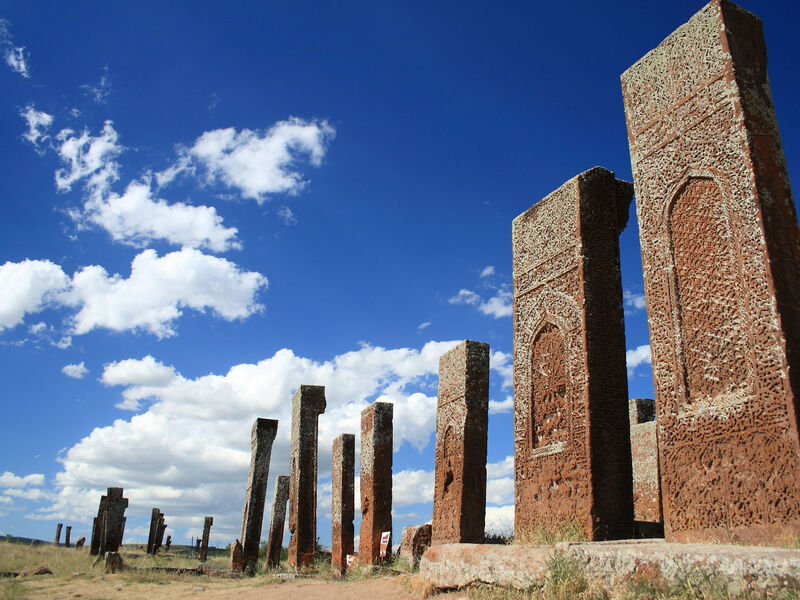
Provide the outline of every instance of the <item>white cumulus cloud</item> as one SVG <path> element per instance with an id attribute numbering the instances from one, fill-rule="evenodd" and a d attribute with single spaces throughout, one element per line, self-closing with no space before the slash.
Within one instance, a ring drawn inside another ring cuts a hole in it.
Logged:
<path id="1" fill-rule="evenodd" d="M 488 277 L 495 274 L 495 267 L 490 265 L 488 266 L 487 266 L 481 271 L 480 276 L 482 278 Z"/>
<path id="2" fill-rule="evenodd" d="M 629 290 L 623 290 L 623 303 L 625 307 L 634 310 L 641 310 L 646 308 L 646 301 L 643 293 L 633 292 Z"/>
<path id="3" fill-rule="evenodd" d="M 513 311 L 512 294 L 504 285 L 495 290 L 495 294 L 491 297 L 485 300 L 477 293 L 468 289 L 462 289 L 454 296 L 449 299 L 450 304 L 465 304 L 477 307 L 480 312 L 486 315 L 496 318 L 511 316 Z"/>
<path id="4" fill-rule="evenodd" d="M 283 193 L 296 194 L 307 184 L 296 167 L 300 159 L 305 158 L 314 166 L 319 166 L 335 133 L 334 128 L 325 121 L 308 121 L 293 117 L 287 120 L 278 122 L 265 132 L 243 129 L 237 132 L 233 127 L 204 132 L 186 152 L 191 159 L 205 168 L 207 183 L 221 182 L 228 187 L 237 189 L 244 197 L 263 202 L 268 194 Z M 173 177 L 179 172 L 173 169 L 169 174 Z M 162 177 L 162 181 L 167 182 L 169 177 Z"/>
<path id="5" fill-rule="evenodd" d="M 81 335 L 100 327 L 114 331 L 141 330 L 163 338 L 175 334 L 174 324 L 186 307 L 201 312 L 209 310 L 217 316 L 229 321 L 248 317 L 264 308 L 256 300 L 257 294 L 268 285 L 267 279 L 259 273 L 244 271 L 233 263 L 222 258 L 206 255 L 192 248 L 184 248 L 161 257 L 153 250 L 145 250 L 133 259 L 130 276 L 109 275 L 103 267 L 96 265 L 84 266 L 70 279 L 58 265 L 46 260 L 27 260 L 17 263 L 8 262 L 0 267 L 0 331 L 22 323 L 26 314 L 36 313 L 51 305 L 75 309 L 70 319 L 73 334 Z M 30 330 L 31 334 L 42 335 L 52 333 L 38 322 Z M 53 343 L 60 347 L 68 347 L 72 342 L 68 335 Z"/>
<path id="6" fill-rule="evenodd" d="M 132 261 L 130 278 L 125 279 L 118 275 L 110 276 L 101 266 L 87 266 L 74 274 L 71 289 L 62 295 L 64 303 L 81 307 L 73 319 L 73 333 L 84 334 L 96 328 L 106 328 L 114 331 L 143 330 L 160 337 L 175 335 L 174 321 L 181 316 L 184 306 L 202 312 L 208 309 L 228 321 L 247 317 L 263 308 L 254 300 L 258 291 L 267 286 L 267 278 L 256 272 L 244 272 L 233 263 L 222 258 L 210 256 L 190 247 L 160 257 L 152 249 L 144 250 Z"/>
<path id="7" fill-rule="evenodd" d="M 81 379 L 89 372 L 84 363 L 82 362 L 78 364 L 67 364 L 62 368 L 62 372 L 69 377 L 77 379 Z"/>
<path id="8" fill-rule="evenodd" d="M 69 279 L 59 266 L 47 260 L 27 260 L 17 263 L 7 262 L 0 267 L 0 331 L 22 323 L 26 313 L 35 313 L 41 311 L 47 305 L 56 302 L 56 295 L 68 287 Z"/>
<path id="9" fill-rule="evenodd" d="M 21 489 L 31 486 L 37 487 L 44 485 L 45 479 L 43 474 L 32 474 L 24 476 L 18 476 L 11 472 L 6 471 L 0 475 L 0 487 L 5 488 Z"/>
<path id="10" fill-rule="evenodd" d="M 170 203 L 154 196 L 149 177 L 129 183 L 123 195 L 110 192 L 103 196 L 92 199 L 84 206 L 88 220 L 106 230 L 115 241 L 136 245 L 146 244 L 154 240 L 166 240 L 172 243 L 199 248 L 206 248 L 218 252 L 242 248 L 237 238 L 237 228 L 223 227 L 223 220 L 214 207 L 189 205 L 181 202 Z"/>
<path id="11" fill-rule="evenodd" d="M 642 364 L 651 364 L 651 353 L 649 343 L 626 351 L 626 364 L 629 376 L 630 376 L 637 367 Z"/>

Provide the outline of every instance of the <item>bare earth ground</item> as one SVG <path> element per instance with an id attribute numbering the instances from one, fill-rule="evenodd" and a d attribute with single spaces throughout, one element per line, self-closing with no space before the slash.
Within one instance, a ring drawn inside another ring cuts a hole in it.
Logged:
<path id="1" fill-rule="evenodd" d="M 83 600 L 108 599 L 145 599 L 166 598 L 179 600 L 193 598 L 212 599 L 271 600 L 275 599 L 298 598 L 313 600 L 365 600 L 372 598 L 383 600 L 408 600 L 422 597 L 407 575 L 350 582 L 325 581 L 310 579 L 266 582 L 250 578 L 235 580 L 190 575 L 173 578 L 167 583 L 144 583 L 127 581 L 117 574 L 90 577 L 81 576 L 68 581 L 48 575 L 31 578 L 24 582 L 25 593 L 24 598 L 72 599 L 79 598 Z M 447 595 L 448 600 L 456 600 L 459 595 Z"/>

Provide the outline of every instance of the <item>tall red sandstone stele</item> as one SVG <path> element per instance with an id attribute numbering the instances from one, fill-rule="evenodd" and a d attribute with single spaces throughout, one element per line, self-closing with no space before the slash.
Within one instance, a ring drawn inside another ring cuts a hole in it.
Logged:
<path id="1" fill-rule="evenodd" d="M 513 255 L 515 500 L 515 538 L 525 541 L 537 527 L 553 531 L 576 520 L 590 539 L 612 539 L 632 536 L 632 484 L 623 311 L 618 236 L 626 225 L 633 187 L 605 169 L 596 167 L 571 179 L 514 220 L 512 228 Z"/>
<path id="2" fill-rule="evenodd" d="M 331 564 L 340 574 L 344 574 L 347 568 L 346 557 L 354 552 L 354 477 L 355 455 L 355 435 L 343 433 L 334 440 L 332 451 L 332 543 Z"/>
<path id="3" fill-rule="evenodd" d="M 760 20 L 728 1 L 714 0 L 621 76 L 636 195 L 656 398 L 665 532 L 668 540 L 765 542 L 800 536 L 800 445 L 798 435 L 800 366 L 800 235 L 766 70 L 766 50 Z"/>
<path id="4" fill-rule="evenodd" d="M 242 521 L 241 541 L 243 550 L 243 559 L 245 567 L 252 567 L 257 563 L 262 531 L 264 510 L 272 446 L 277 433 L 278 421 L 273 419 L 257 418 L 251 429 L 251 459 L 245 503 L 243 508 Z"/>
<path id="5" fill-rule="evenodd" d="M 292 422 L 290 456 L 289 519 L 289 529 L 291 534 L 288 552 L 288 564 L 298 570 L 307 565 L 313 565 L 315 558 L 318 456 L 318 416 L 326 411 L 325 386 L 301 385 L 293 396 L 292 405 Z"/>
<path id="6" fill-rule="evenodd" d="M 441 356 L 439 363 L 438 401 L 436 422 L 435 475 L 432 528 L 432 543 L 483 543 L 486 501 L 486 470 L 489 380 L 489 344 L 466 340 Z"/>
<path id="7" fill-rule="evenodd" d="M 379 564 L 384 561 L 380 556 L 380 545 L 381 533 L 392 531 L 392 472 L 393 450 L 393 404 L 385 402 L 374 402 L 361 411 L 360 491 L 362 516 L 359 545 L 359 562 L 363 565 Z M 388 547 L 391 548 L 391 534 Z"/>

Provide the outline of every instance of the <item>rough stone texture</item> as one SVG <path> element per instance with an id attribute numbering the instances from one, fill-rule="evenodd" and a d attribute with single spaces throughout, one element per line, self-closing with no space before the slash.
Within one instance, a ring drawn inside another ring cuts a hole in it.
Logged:
<path id="1" fill-rule="evenodd" d="M 292 405 L 292 422 L 290 460 L 289 529 L 291 534 L 288 552 L 288 564 L 298 570 L 307 565 L 313 564 L 316 540 L 317 474 L 318 470 L 318 416 L 326 411 L 325 386 L 301 385 L 293 396 Z"/>
<path id="2" fill-rule="evenodd" d="M 441 356 L 439 363 L 439 375 L 435 455 L 435 484 L 432 526 L 433 543 L 463 542 L 482 543 L 484 539 L 486 492 L 486 466 L 489 382 L 489 344 L 466 340 Z"/>
<path id="3" fill-rule="evenodd" d="M 201 538 L 198 537 L 195 541 L 195 552 L 199 559 L 201 544 Z M 237 538 L 236 542 L 240 544 L 240 543 Z"/>
<path id="4" fill-rule="evenodd" d="M 274 500 L 272 506 L 272 514 L 265 562 L 267 568 L 274 568 L 279 566 L 281 557 L 282 543 L 284 535 L 284 527 L 286 516 L 286 507 L 289 496 L 289 483 L 290 477 L 285 475 L 279 475 L 277 479 L 275 486 Z"/>
<path id="5" fill-rule="evenodd" d="M 162 513 L 157 523 L 154 542 L 153 550 L 153 554 L 157 553 L 161 547 L 163 543 L 164 535 L 167 525 L 165 521 L 165 517 L 163 513 Z"/>
<path id="6" fill-rule="evenodd" d="M 629 538 L 632 534 L 632 476 L 627 400 L 627 377 L 618 237 L 626 223 L 633 190 L 631 184 L 616 179 L 611 172 L 597 166 L 570 180 L 513 221 L 512 232 L 514 296 L 514 363 L 515 515 L 515 537 L 525 541 L 536 527 L 553 530 L 577 519 L 590 539 Z"/>
<path id="7" fill-rule="evenodd" d="M 362 520 L 360 529 L 359 552 L 359 562 L 363 565 L 379 564 L 384 560 L 380 556 L 380 540 L 382 532 L 391 532 L 393 438 L 393 404 L 385 402 L 374 402 L 361 411 L 360 487 Z M 390 536 L 389 543 L 390 549 L 392 544 Z"/>
<path id="8" fill-rule="evenodd" d="M 562 543 L 552 546 L 454 544 L 434 545 L 425 552 L 420 563 L 420 576 L 432 582 L 439 588 L 461 587 L 473 583 L 482 583 L 522 588 L 543 585 L 548 575 L 548 563 L 555 551 L 576 560 L 588 578 L 613 589 L 630 581 L 647 581 L 659 580 L 676 585 L 689 573 L 721 578 L 728 582 L 729 594 L 739 594 L 746 590 L 764 592 L 782 589 L 800 589 L 800 550 L 724 545 L 680 544 L 649 541 L 625 541 L 594 543 Z"/>
<path id="9" fill-rule="evenodd" d="M 241 543 L 237 538 L 231 546 L 230 555 L 229 570 L 236 572 L 242 572 L 244 565 L 243 548 Z"/>
<path id="10" fill-rule="evenodd" d="M 165 551 L 168 552 L 169 552 L 172 541 L 171 535 L 167 535 L 166 541 L 165 544 Z"/>
<path id="11" fill-rule="evenodd" d="M 276 435 L 278 426 L 278 420 L 257 418 L 251 430 L 251 459 L 246 497 L 243 510 L 241 539 L 243 548 L 245 565 L 255 565 L 258 560 L 258 553 L 261 540 L 262 527 L 272 445 Z"/>
<path id="12" fill-rule="evenodd" d="M 430 546 L 424 553 L 419 563 L 419 576 L 430 581 L 438 588 L 453 588 L 466 586 L 473 583 L 495 584 L 523 589 L 543 585 L 548 575 L 548 566 L 553 550 L 553 546 L 530 546 L 518 544 L 509 545 L 493 544 L 444 544 Z"/>
<path id="13" fill-rule="evenodd" d="M 766 52 L 761 23 L 755 16 L 726 1 L 713 0 L 621 76 L 636 194 L 658 421 L 666 538 L 677 541 L 780 541 L 800 535 L 800 440 L 798 436 L 800 373 L 800 234 L 766 72 Z"/>
<path id="14" fill-rule="evenodd" d="M 61 533 L 63 525 L 62 523 L 58 523 L 57 526 L 54 544 L 55 544 L 56 547 L 60 545 L 60 541 Z"/>
<path id="15" fill-rule="evenodd" d="M 354 552 L 354 505 L 355 435 L 344 433 L 334 439 L 332 453 L 332 545 L 331 564 L 340 574 L 344 574 L 347 567 L 346 556 Z"/>
<path id="16" fill-rule="evenodd" d="M 104 556 L 106 552 L 116 552 L 121 544 L 125 525 L 124 511 L 128 505 L 128 499 L 122 497 L 123 488 L 109 487 L 106 495 L 102 496 L 99 504 L 98 515 L 93 521 L 93 525 L 90 554 Z"/>
<path id="17" fill-rule="evenodd" d="M 82 536 L 77 539 L 75 546 L 76 549 L 81 549 L 84 547 L 86 540 L 85 536 Z"/>
<path id="18" fill-rule="evenodd" d="M 151 519 L 147 547 L 147 554 L 155 554 L 157 549 L 156 547 L 156 543 L 159 525 L 164 518 L 164 516 L 158 507 L 154 507 L 151 512 Z"/>
<path id="19" fill-rule="evenodd" d="M 409 526 L 403 529 L 401 537 L 401 541 L 399 549 L 399 555 L 406 560 L 413 566 L 417 566 L 422 555 L 431 544 L 432 532 L 432 527 L 431 523 L 415 526 Z"/>
<path id="20" fill-rule="evenodd" d="M 204 520 L 204 527 L 202 537 L 202 541 L 200 549 L 199 558 L 200 562 L 205 562 L 207 558 L 210 530 L 213 523 L 213 517 L 207 515 Z"/>
<path id="21" fill-rule="evenodd" d="M 637 398 L 630 400 L 629 407 L 633 475 L 634 537 L 663 537 L 663 516 L 661 506 L 660 476 L 658 467 L 657 426 L 655 420 L 655 401 L 650 399 Z"/>

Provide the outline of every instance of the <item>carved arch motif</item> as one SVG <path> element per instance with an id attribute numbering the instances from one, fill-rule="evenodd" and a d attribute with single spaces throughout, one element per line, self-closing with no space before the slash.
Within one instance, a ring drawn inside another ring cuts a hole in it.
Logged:
<path id="1" fill-rule="evenodd" d="M 673 318 L 680 358 L 677 370 L 680 380 L 682 404 L 686 407 L 702 402 L 731 400 L 752 390 L 752 369 L 748 338 L 748 319 L 745 304 L 748 291 L 743 281 L 740 247 L 737 235 L 736 220 L 723 185 L 710 173 L 688 173 L 671 196 L 665 217 L 669 241 L 671 267 L 669 271 Z"/>

